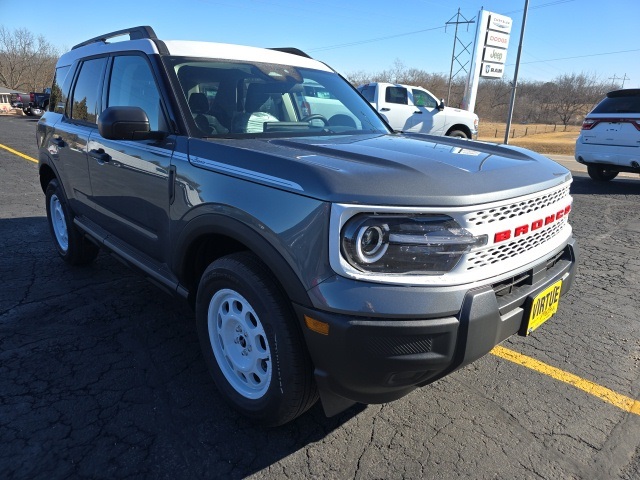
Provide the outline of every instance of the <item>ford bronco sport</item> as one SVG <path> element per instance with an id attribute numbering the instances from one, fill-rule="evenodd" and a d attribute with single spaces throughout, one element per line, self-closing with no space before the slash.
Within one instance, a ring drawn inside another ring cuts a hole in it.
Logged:
<path id="1" fill-rule="evenodd" d="M 93 262 L 102 247 L 165 289 L 193 304 L 203 356 L 222 396 L 243 414 L 263 424 L 278 425 L 294 419 L 320 399 L 327 415 L 335 414 L 356 403 L 380 403 L 395 400 L 474 361 L 514 333 L 526 335 L 551 317 L 573 282 L 575 267 L 574 241 L 568 219 L 572 204 L 570 171 L 542 156 L 522 149 L 451 138 L 394 133 L 364 98 L 333 69 L 295 49 L 263 49 L 213 43 L 159 40 L 150 27 L 137 27 L 93 38 L 74 47 L 58 60 L 49 109 L 38 122 L 39 172 L 51 232 L 58 254 L 71 265 Z"/>

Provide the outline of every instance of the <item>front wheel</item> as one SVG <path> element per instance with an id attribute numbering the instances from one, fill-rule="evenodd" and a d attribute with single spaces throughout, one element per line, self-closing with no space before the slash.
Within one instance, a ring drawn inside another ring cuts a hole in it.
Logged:
<path id="1" fill-rule="evenodd" d="M 236 253 L 216 260 L 204 271 L 198 290 L 196 304 L 196 316 L 198 335 L 205 360 L 216 385 L 227 402 L 245 416 L 264 425 L 273 426 L 284 424 L 298 417 L 315 403 L 318 396 L 312 373 L 312 365 L 300 330 L 288 301 L 277 287 L 275 279 L 266 266 L 251 253 Z"/>
<path id="2" fill-rule="evenodd" d="M 587 168 L 588 174 L 592 179 L 596 181 L 603 182 L 613 180 L 617 176 L 619 172 L 615 170 L 611 170 L 601 166 L 593 165 L 588 165 Z"/>
<path id="3" fill-rule="evenodd" d="M 57 250 L 62 259 L 72 265 L 81 265 L 90 263 L 95 259 L 99 252 L 99 248 L 94 244 L 85 238 L 73 223 L 73 218 L 70 212 L 64 193 L 59 185 L 57 180 L 53 179 L 49 183 L 46 190 L 46 202 L 47 218 L 51 233 Z"/>

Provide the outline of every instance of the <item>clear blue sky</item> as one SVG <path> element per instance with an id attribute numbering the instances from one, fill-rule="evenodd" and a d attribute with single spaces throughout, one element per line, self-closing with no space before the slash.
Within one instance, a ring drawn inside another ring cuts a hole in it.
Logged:
<path id="1" fill-rule="evenodd" d="M 261 47 L 294 46 L 327 63 L 343 74 L 359 71 L 373 73 L 392 68 L 396 60 L 409 68 L 423 69 L 429 72 L 449 74 L 455 26 L 443 27 L 460 10 L 467 20 L 476 19 L 480 8 L 511 17 L 514 23 L 507 61 L 506 78 L 512 80 L 525 0 L 406 0 L 402 2 L 375 0 L 189 0 L 178 1 L 158 0 L 132 0 L 84 1 L 58 0 L 45 6 L 38 2 L 29 4 L 42 14 L 40 22 L 28 21 L 34 15 L 23 1 L 0 0 L 1 22 L 7 28 L 24 27 L 36 34 L 42 34 L 49 42 L 63 50 L 94 36 L 136 25 L 151 25 L 162 40 L 197 40 L 236 43 Z M 603 82 L 616 76 L 618 84 L 626 74 L 625 88 L 640 87 L 640 45 L 639 39 L 640 0 L 530 0 L 519 79 L 548 80 L 565 73 L 595 73 Z M 468 29 L 460 26 L 459 35 L 465 43 L 474 41 L 475 24 Z M 25 14 L 7 16 L 5 12 L 21 12 Z M 462 55 L 463 62 L 470 58 Z"/>

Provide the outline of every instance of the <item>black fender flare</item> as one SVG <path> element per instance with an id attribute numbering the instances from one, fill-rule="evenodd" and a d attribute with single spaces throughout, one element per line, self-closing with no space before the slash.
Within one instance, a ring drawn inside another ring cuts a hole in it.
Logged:
<path id="1" fill-rule="evenodd" d="M 220 213 L 207 212 L 199 215 L 189 221 L 181 231 L 175 244 L 175 252 L 182 252 L 175 256 L 173 262 L 173 271 L 177 272 L 181 283 L 185 279 L 188 266 L 186 262 L 186 253 L 191 244 L 201 236 L 210 234 L 226 236 L 240 243 L 259 257 L 262 262 L 268 267 L 280 283 L 285 293 L 290 300 L 295 303 L 310 306 L 311 302 L 306 289 L 294 269 L 284 257 L 258 230 L 239 220 Z"/>

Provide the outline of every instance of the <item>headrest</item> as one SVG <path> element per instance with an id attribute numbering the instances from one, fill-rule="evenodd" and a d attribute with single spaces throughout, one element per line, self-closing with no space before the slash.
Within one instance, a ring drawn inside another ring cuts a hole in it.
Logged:
<path id="1" fill-rule="evenodd" d="M 189 97 L 189 107 L 193 114 L 203 114 L 209 112 L 209 105 L 208 100 L 205 94 L 201 93 L 192 93 Z"/>

